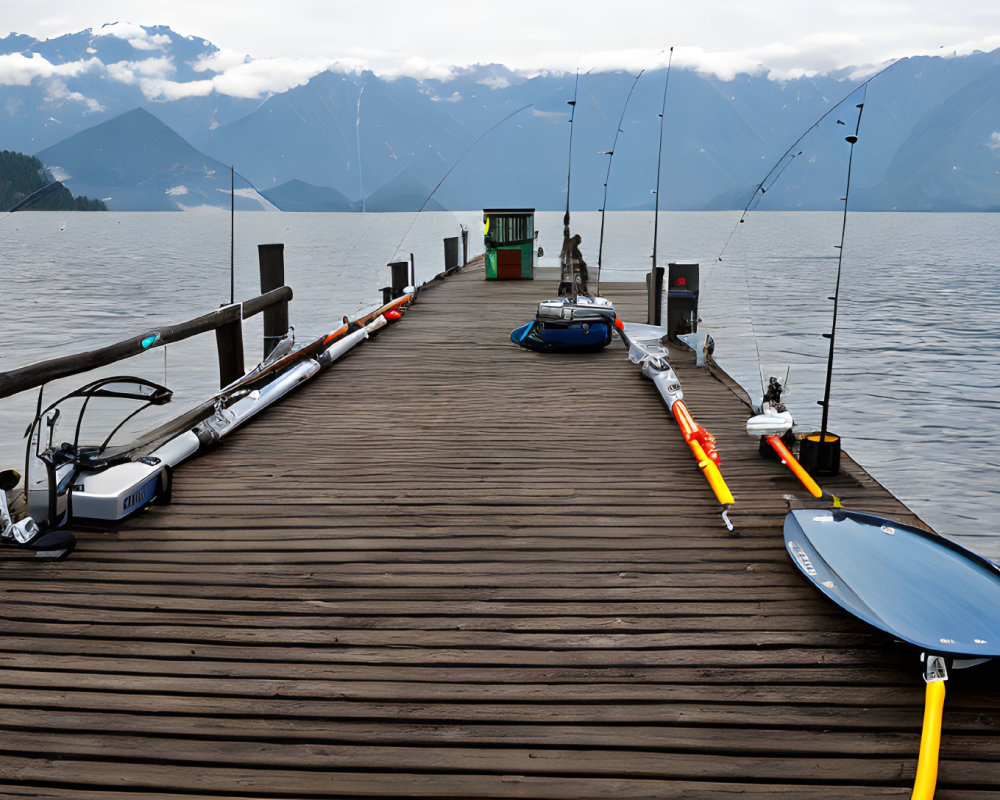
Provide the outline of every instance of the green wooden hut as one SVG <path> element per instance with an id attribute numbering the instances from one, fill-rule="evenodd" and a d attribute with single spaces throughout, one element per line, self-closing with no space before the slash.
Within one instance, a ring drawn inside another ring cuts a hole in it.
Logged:
<path id="1" fill-rule="evenodd" d="M 533 271 L 535 263 L 535 241 L 537 234 L 534 228 L 534 209 L 485 209 L 483 213 L 486 262 L 486 279 L 533 279 Z"/>

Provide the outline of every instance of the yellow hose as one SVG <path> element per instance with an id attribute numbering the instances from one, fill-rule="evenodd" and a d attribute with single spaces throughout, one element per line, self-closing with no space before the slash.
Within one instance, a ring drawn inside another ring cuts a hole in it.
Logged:
<path id="1" fill-rule="evenodd" d="M 911 800 L 932 800 L 936 787 L 942 718 L 945 695 L 945 681 L 935 680 L 926 683 L 925 707 L 917 771 Z"/>
<path id="2" fill-rule="evenodd" d="M 735 501 L 718 467 L 708 456 L 697 439 L 692 438 L 687 441 L 696 459 L 699 467 L 702 471 L 721 505 L 732 505 Z"/>

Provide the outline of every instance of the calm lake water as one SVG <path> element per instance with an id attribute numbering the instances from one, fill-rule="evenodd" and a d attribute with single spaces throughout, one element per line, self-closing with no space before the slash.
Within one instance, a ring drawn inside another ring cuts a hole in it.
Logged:
<path id="1" fill-rule="evenodd" d="M 1000 356 L 995 345 L 1000 331 L 1000 224 L 995 214 L 850 214 L 847 224 L 830 427 L 842 436 L 846 450 L 941 533 L 955 537 L 993 559 L 1000 558 Z M 0 336 L 0 371 L 64 354 L 96 348 L 152 328 L 198 316 L 230 299 L 230 221 L 227 212 L 96 214 L 29 211 L 0 217 L 0 254 L 6 313 Z M 753 213 L 739 226 L 735 212 L 661 214 L 657 260 L 693 260 L 702 263 L 700 315 L 716 341 L 716 358 L 759 400 L 761 376 L 790 374 L 787 401 L 801 430 L 818 427 L 828 342 L 820 335 L 829 330 L 841 221 L 838 212 Z M 481 211 L 452 214 L 302 214 L 249 212 L 236 215 L 235 294 L 238 300 L 258 295 L 257 243 L 285 242 L 286 281 L 296 292 L 289 315 L 302 342 L 336 327 L 342 316 L 377 306 L 389 273 L 385 263 L 414 255 L 418 282 L 435 275 L 443 266 L 442 239 L 470 229 L 470 255 L 481 253 Z M 218 388 L 213 336 L 203 336 L 148 353 L 95 374 L 135 374 L 164 383 L 176 391 L 173 404 L 139 418 L 139 429 L 197 403 Z M 652 213 L 617 212 L 606 215 L 603 278 L 641 281 L 650 264 L 653 224 Z M 23 463 L 23 433 L 35 410 L 36 391 L 0 400 L 0 464 Z M 561 212 L 537 214 L 544 265 L 555 265 L 561 242 Z M 593 274 L 600 226 L 598 213 L 573 213 L 573 225 Z M 261 335 L 259 318 L 246 326 L 247 365 L 257 363 Z M 80 375 L 46 388 L 47 403 L 91 378 Z M 97 414 L 91 440 L 107 422 Z M 63 428 L 56 440 L 71 439 L 72 430 Z"/>

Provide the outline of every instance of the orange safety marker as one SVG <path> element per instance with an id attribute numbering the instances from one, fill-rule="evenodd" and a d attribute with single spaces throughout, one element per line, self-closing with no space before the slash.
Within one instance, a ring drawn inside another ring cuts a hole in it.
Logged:
<path id="1" fill-rule="evenodd" d="M 727 506 L 733 504 L 735 500 L 715 462 L 708 456 L 697 439 L 693 438 L 687 441 L 695 457 L 699 467 L 702 471 L 720 504 Z"/>
<path id="2" fill-rule="evenodd" d="M 770 435 L 765 437 L 769 444 L 779 456 L 784 464 L 790 469 L 805 487 L 815 498 L 823 497 L 823 491 L 816 482 L 808 473 L 791 453 L 778 436 Z"/>
<path id="3" fill-rule="evenodd" d="M 680 427 L 685 440 L 688 444 L 702 472 L 720 503 L 727 506 L 736 502 L 725 481 L 718 466 L 720 458 L 715 446 L 715 437 L 696 422 L 681 399 L 673 403 L 671 410 Z"/>
<path id="4" fill-rule="evenodd" d="M 672 412 L 680 427 L 685 440 L 689 440 L 695 433 L 699 427 L 692 417 L 683 400 L 676 400 L 671 408 Z"/>

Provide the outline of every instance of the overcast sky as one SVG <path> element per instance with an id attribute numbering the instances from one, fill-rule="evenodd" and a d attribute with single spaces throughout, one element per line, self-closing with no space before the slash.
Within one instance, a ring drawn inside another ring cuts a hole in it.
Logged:
<path id="1" fill-rule="evenodd" d="M 963 53 L 1000 48 L 1000 2 L 987 0 L 841 0 L 820 3 L 815 0 L 622 0 L 559 2 L 520 0 L 454 2 L 442 0 L 163 0 L 0 0 L 0 38 L 13 31 L 44 39 L 113 22 L 168 26 L 178 33 L 205 38 L 220 48 L 234 65 L 248 54 L 256 61 L 274 60 L 275 69 L 312 69 L 315 64 L 370 68 L 381 74 L 443 75 L 448 66 L 496 62 L 524 71 L 623 68 L 636 71 L 666 63 L 666 47 L 675 45 L 674 63 L 726 75 L 765 68 L 778 78 L 848 66 L 871 67 L 904 55 Z"/>

